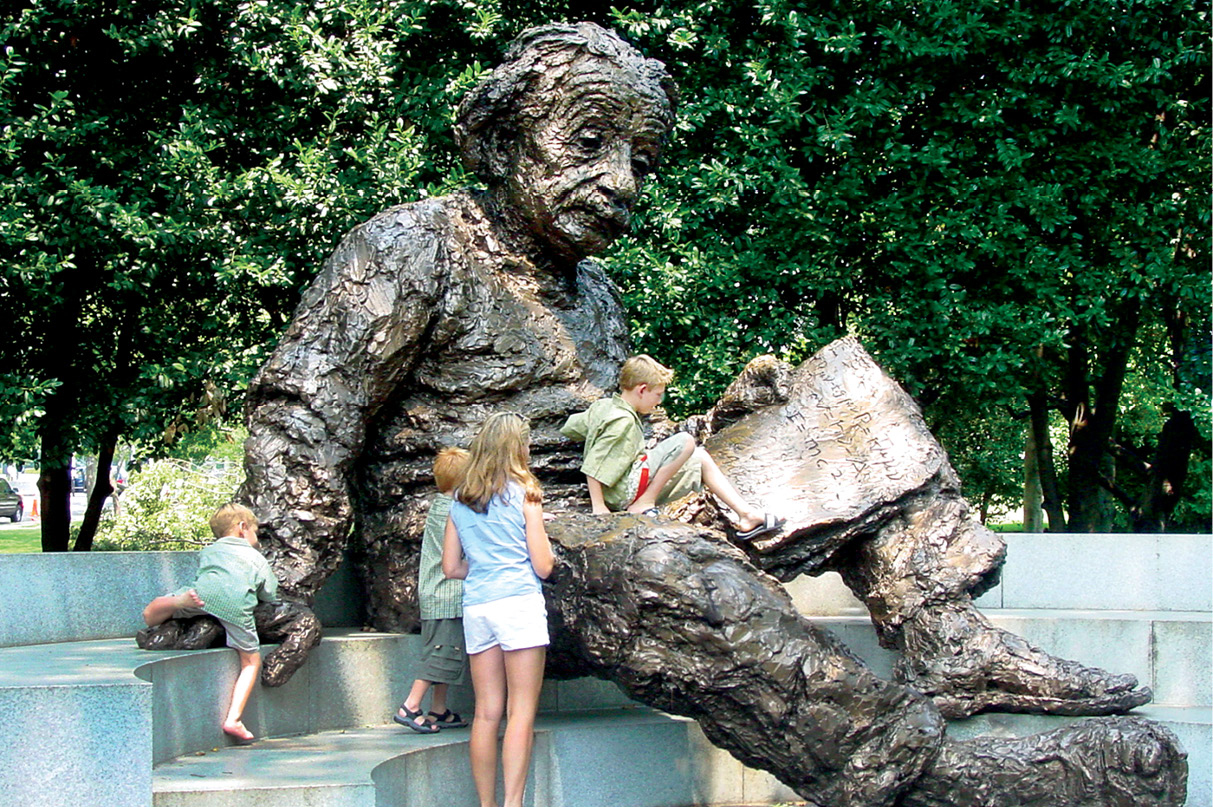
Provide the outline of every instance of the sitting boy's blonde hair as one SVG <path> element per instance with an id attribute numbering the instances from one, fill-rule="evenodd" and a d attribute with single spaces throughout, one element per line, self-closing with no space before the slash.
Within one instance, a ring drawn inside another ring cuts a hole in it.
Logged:
<path id="1" fill-rule="evenodd" d="M 244 522 L 255 529 L 260 525 L 257 518 L 249 508 L 236 503 L 229 503 L 220 507 L 211 518 L 209 524 L 214 536 L 218 538 L 234 535 L 239 523 Z"/>
<path id="2" fill-rule="evenodd" d="M 668 385 L 674 375 L 674 371 L 665 367 L 647 354 L 638 354 L 627 359 L 621 369 L 619 381 L 620 390 L 629 390 L 645 383 L 651 387 Z"/>
<path id="3" fill-rule="evenodd" d="M 447 447 L 439 451 L 433 464 L 433 472 L 437 488 L 444 494 L 448 494 L 461 484 L 466 473 L 469 451 L 456 447 Z"/>

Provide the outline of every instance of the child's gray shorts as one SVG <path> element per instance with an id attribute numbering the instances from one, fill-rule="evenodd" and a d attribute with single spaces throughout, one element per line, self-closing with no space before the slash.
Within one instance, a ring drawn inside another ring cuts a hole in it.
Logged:
<path id="1" fill-rule="evenodd" d="M 181 608 L 174 612 L 173 618 L 186 619 L 201 616 L 210 616 L 218 620 L 222 625 L 226 633 L 226 645 L 231 648 L 250 653 L 259 651 L 260 641 L 255 631 L 225 620 L 210 613 L 203 608 L 191 607 Z"/>

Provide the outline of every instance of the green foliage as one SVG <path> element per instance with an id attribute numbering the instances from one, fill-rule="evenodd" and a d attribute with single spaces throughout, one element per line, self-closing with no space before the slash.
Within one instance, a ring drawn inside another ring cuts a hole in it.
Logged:
<path id="1" fill-rule="evenodd" d="M 1026 394 L 1042 388 L 1066 415 L 1081 403 L 1123 414 L 1111 384 L 1121 350 L 1134 349 L 1127 371 L 1137 413 L 1109 439 L 1136 442 L 1144 452 L 1171 404 L 1208 414 L 1210 388 L 1165 361 L 1167 322 L 1183 321 L 1196 355 L 1208 354 L 1209 170 L 1207 3 L 1173 0 L 1126 3 L 867 2 L 813 6 L 782 0 L 724 0 L 712 4 L 662 3 L 647 11 L 618 11 L 619 26 L 674 68 L 686 98 L 675 139 L 635 232 L 610 257 L 631 312 L 638 348 L 656 354 L 680 372 L 671 408 L 684 414 L 708 406 L 747 359 L 768 352 L 796 363 L 833 338 L 853 333 L 922 404 L 930 422 L 956 424 L 972 435 L 1005 431 L 1006 419 L 1022 413 Z M 960 439 L 951 444 L 957 466 L 975 473 L 983 494 L 1007 495 L 1022 443 Z"/>
<path id="2" fill-rule="evenodd" d="M 195 549 L 209 544 L 214 539 L 207 523 L 217 508 L 230 501 L 242 478 L 241 465 L 202 466 L 178 460 L 157 460 L 131 475 L 126 488 L 118 498 L 118 512 L 102 519 L 93 548 L 100 550 L 158 550 Z"/>
<path id="3" fill-rule="evenodd" d="M 25 421 L 0 418 L 0 450 L 10 454 L 29 442 L 29 422 L 62 454 L 95 447 L 115 429 L 145 454 L 165 451 L 180 435 L 237 410 L 241 391 L 287 321 L 301 289 L 345 231 L 381 208 L 463 184 L 449 139 L 453 104 L 479 71 L 478 46 L 493 50 L 490 35 L 502 24 L 495 3 L 340 0 L 303 5 L 225 0 L 164 0 L 135 4 L 47 0 L 5 17 L 0 36 L 0 311 L 9 328 L 0 366 L 0 412 L 20 411 Z"/>
<path id="4" fill-rule="evenodd" d="M 239 466 L 243 460 L 243 445 L 247 435 L 247 430 L 244 426 L 228 427 L 212 424 L 207 428 L 189 432 L 182 437 L 173 447 L 172 458 L 196 464 L 225 465 Z"/>
<path id="5" fill-rule="evenodd" d="M 1024 449 L 1028 424 L 1027 418 L 1017 418 L 1005 410 L 984 412 L 961 409 L 945 413 L 934 407 L 937 419 L 929 424 L 931 430 L 948 453 L 963 485 L 962 489 L 980 515 L 1006 514 L 1019 519 L 1022 515 L 1024 488 Z"/>

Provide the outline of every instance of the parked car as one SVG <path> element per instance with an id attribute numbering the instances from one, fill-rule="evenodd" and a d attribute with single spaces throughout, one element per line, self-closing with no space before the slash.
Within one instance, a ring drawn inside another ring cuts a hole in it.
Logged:
<path id="1" fill-rule="evenodd" d="M 24 514 L 24 505 L 22 497 L 6 480 L 0 478 L 0 517 L 8 517 L 12 523 L 21 522 Z"/>

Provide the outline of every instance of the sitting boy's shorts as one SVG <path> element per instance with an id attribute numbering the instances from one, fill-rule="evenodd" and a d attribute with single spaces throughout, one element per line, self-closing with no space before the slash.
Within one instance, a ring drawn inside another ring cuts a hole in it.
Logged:
<path id="1" fill-rule="evenodd" d="M 542 593 L 536 593 L 507 597 L 480 604 L 464 606 L 463 626 L 467 653 L 472 656 L 498 645 L 505 651 L 518 650 L 549 645 L 546 605 Z"/>
<path id="2" fill-rule="evenodd" d="M 260 644 L 259 637 L 255 631 L 225 620 L 210 613 L 204 608 L 190 607 L 177 609 L 173 614 L 173 618 L 186 619 L 202 616 L 210 616 L 220 622 L 226 632 L 226 645 L 231 648 L 250 653 L 259 652 Z"/>
<path id="3" fill-rule="evenodd" d="M 673 462 L 684 449 L 688 441 L 694 440 L 688 433 L 679 432 L 661 441 L 634 463 L 628 478 L 628 496 L 627 500 L 629 504 L 640 495 L 639 485 L 644 469 L 648 469 L 650 479 L 663 467 Z M 673 476 L 659 494 L 656 501 L 658 505 L 677 500 L 692 493 L 702 491 L 702 469 L 697 449 Z"/>
<path id="4" fill-rule="evenodd" d="M 422 619 L 421 624 L 421 634 L 422 646 L 419 669 L 416 678 L 438 684 L 462 684 L 466 679 L 468 667 L 462 618 L 443 618 L 439 619 Z"/>

